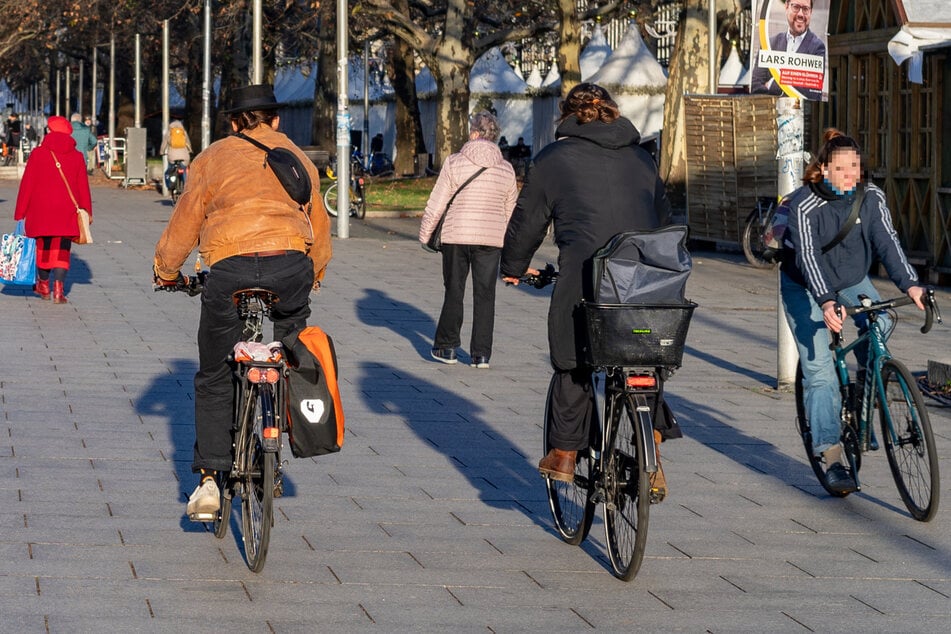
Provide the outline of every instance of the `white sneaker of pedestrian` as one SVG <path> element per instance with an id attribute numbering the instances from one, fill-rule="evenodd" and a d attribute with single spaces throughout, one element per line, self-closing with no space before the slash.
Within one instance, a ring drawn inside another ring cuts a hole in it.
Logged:
<path id="1" fill-rule="evenodd" d="M 215 514 L 220 510 L 220 494 L 218 486 L 213 478 L 207 478 L 204 482 L 197 487 L 190 497 L 186 509 L 186 513 L 190 520 L 195 521 L 211 521 L 215 519 Z"/>

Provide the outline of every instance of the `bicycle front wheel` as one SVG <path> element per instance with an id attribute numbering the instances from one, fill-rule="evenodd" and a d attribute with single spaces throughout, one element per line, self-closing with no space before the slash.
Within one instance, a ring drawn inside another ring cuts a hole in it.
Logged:
<path id="1" fill-rule="evenodd" d="M 254 572 L 259 572 L 264 566 L 268 548 L 270 532 L 273 520 L 273 504 L 275 461 L 275 453 L 265 452 L 263 445 L 263 428 L 266 420 L 273 420 L 274 408 L 274 395 L 270 389 L 262 386 L 258 388 L 253 408 L 249 410 L 250 420 L 244 421 L 247 430 L 243 446 L 238 449 L 244 452 L 242 475 L 242 523 L 246 562 L 249 568 Z"/>
<path id="2" fill-rule="evenodd" d="M 774 203 L 770 202 L 770 207 L 761 209 L 759 205 L 747 217 L 742 236 L 741 243 L 745 257 L 751 265 L 757 268 L 772 268 L 775 264 L 763 258 L 766 247 L 763 238 L 763 232 L 772 214 L 772 207 Z"/>
<path id="3" fill-rule="evenodd" d="M 878 400 L 878 408 L 886 455 L 901 498 L 913 517 L 920 521 L 930 521 L 938 511 L 940 481 L 938 459 L 929 416 L 916 382 L 906 367 L 894 358 L 884 362 L 881 373 L 885 401 Z"/>
<path id="4" fill-rule="evenodd" d="M 649 486 L 649 477 L 645 469 L 644 439 L 642 430 L 637 418 L 636 408 L 632 395 L 613 395 L 614 403 L 609 406 L 609 424 L 602 457 L 603 473 L 605 489 L 604 512 L 607 545 L 614 576 L 629 582 L 636 574 L 641 564 L 646 546 L 650 503 Z"/>
<path id="5" fill-rule="evenodd" d="M 593 520 L 595 506 L 591 496 L 591 486 L 593 473 L 593 462 L 589 451 L 579 451 L 575 471 L 574 481 L 569 483 L 546 478 L 546 487 L 549 504 L 556 530 L 563 541 L 572 545 L 579 545 L 588 534 Z M 551 448 L 549 440 L 551 420 L 551 401 L 553 377 L 546 400 L 543 433 L 543 445 L 545 456 Z"/>
<path id="6" fill-rule="evenodd" d="M 337 217 L 337 183 L 333 182 L 325 192 L 323 198 L 324 204 L 328 214 L 332 217 Z"/>

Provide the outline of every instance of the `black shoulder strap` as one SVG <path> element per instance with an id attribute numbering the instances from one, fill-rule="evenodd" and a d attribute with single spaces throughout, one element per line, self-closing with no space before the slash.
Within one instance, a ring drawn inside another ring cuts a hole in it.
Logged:
<path id="1" fill-rule="evenodd" d="M 478 170 L 464 182 L 459 186 L 450 199 L 446 206 L 447 213 L 449 208 L 458 194 L 477 177 L 488 168 L 482 167 Z"/>
<path id="2" fill-rule="evenodd" d="M 856 187 L 856 192 L 850 215 L 840 229 L 838 233 L 829 243 L 822 247 L 821 254 L 826 254 L 846 237 L 855 225 L 858 218 L 865 194 L 865 187 L 863 183 L 858 183 Z"/>
<path id="3" fill-rule="evenodd" d="M 233 135 L 235 136 L 249 142 L 265 152 L 269 152 L 273 149 L 269 147 L 252 138 L 247 136 L 241 132 L 238 132 Z"/>

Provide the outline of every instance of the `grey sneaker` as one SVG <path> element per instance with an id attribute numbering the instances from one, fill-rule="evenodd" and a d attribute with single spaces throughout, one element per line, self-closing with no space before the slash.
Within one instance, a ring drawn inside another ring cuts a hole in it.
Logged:
<path id="1" fill-rule="evenodd" d="M 436 360 L 448 364 L 457 364 L 457 359 L 455 349 L 451 348 L 431 348 L 431 357 Z"/>
<path id="2" fill-rule="evenodd" d="M 218 486 L 213 478 L 208 478 L 200 485 L 195 490 L 190 497 L 186 509 L 186 513 L 190 520 L 195 521 L 213 521 L 220 508 L 220 492 Z"/>

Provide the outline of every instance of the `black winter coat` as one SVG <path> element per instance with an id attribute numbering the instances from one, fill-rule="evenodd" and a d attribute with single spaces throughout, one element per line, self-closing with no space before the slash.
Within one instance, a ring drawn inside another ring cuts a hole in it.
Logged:
<path id="1" fill-rule="evenodd" d="M 584 341 L 583 322 L 575 318 L 576 309 L 591 287 L 591 257 L 619 232 L 652 230 L 670 224 L 670 206 L 656 165 L 650 155 L 639 146 L 640 134 L 629 120 L 620 118 L 608 124 L 597 120 L 581 125 L 573 115 L 557 126 L 556 141 L 540 151 L 534 159 L 508 225 L 502 252 L 500 269 L 503 277 L 519 277 L 530 267 L 532 257 L 544 239 L 549 223 L 553 223 L 555 242 L 559 248 L 558 268 L 560 275 L 553 293 L 548 319 L 551 361 L 556 370 L 568 370 L 578 367 L 578 344 Z"/>

